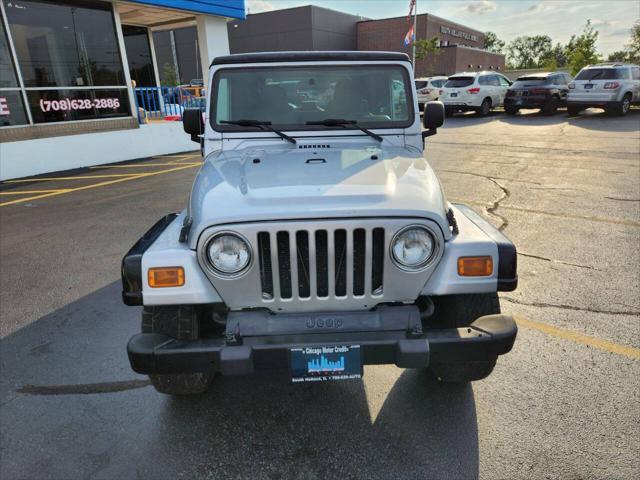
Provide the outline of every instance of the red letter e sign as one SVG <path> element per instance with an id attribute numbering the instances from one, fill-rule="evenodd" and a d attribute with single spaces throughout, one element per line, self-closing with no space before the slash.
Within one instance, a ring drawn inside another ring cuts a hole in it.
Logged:
<path id="1" fill-rule="evenodd" d="M 7 103 L 7 99 L 3 97 L 0 97 L 0 115 L 6 116 L 10 115 L 10 111 L 8 106 Z"/>

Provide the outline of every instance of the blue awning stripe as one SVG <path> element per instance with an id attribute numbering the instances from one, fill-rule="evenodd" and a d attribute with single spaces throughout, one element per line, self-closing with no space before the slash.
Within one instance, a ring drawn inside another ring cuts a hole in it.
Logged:
<path id="1" fill-rule="evenodd" d="M 153 6 L 177 9 L 196 13 L 214 15 L 239 19 L 245 19 L 245 0 L 129 0 L 130 2 Z"/>

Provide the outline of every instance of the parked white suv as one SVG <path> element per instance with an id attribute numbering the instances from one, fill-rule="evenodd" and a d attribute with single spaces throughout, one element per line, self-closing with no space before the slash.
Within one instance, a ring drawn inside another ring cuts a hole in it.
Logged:
<path id="1" fill-rule="evenodd" d="M 426 102 L 438 100 L 440 90 L 448 79 L 446 76 L 435 76 L 431 77 L 426 77 L 415 79 L 415 85 L 417 94 L 419 109 L 422 111 Z"/>
<path id="2" fill-rule="evenodd" d="M 573 82 L 569 84 L 569 89 L 567 105 L 568 114 L 572 116 L 578 114 L 581 110 L 591 107 L 597 107 L 604 108 L 609 114 L 626 115 L 631 105 L 640 103 L 640 67 L 636 65 L 614 63 L 592 65 L 585 67 L 578 73 Z"/>
<path id="3" fill-rule="evenodd" d="M 488 71 L 480 72 L 466 72 L 458 73 L 450 77 L 444 85 L 439 98 L 444 103 L 447 114 L 463 111 L 475 111 L 482 116 L 486 116 L 493 108 L 502 106 L 508 89 L 512 83 L 508 78 L 499 73 Z"/>

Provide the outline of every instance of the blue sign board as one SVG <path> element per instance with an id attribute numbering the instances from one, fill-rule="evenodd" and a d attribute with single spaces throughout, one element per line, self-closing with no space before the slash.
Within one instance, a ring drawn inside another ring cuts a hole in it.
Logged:
<path id="1" fill-rule="evenodd" d="M 245 19 L 245 0 L 128 0 L 132 2 L 153 6 L 170 8 L 187 11 L 200 14 L 207 14 L 239 19 Z"/>

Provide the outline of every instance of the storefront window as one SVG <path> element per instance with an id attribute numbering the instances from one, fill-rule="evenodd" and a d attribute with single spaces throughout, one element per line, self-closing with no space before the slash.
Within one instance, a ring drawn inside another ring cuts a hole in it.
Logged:
<path id="1" fill-rule="evenodd" d="M 22 92 L 20 91 L 15 69 L 11 56 L 3 21 L 0 17 L 0 127 L 23 125 L 28 123 L 24 107 Z"/>
<path id="2" fill-rule="evenodd" d="M 7 39 L 4 27 L 4 23 L 0 21 L 0 88 L 5 88 L 18 87 L 18 83 L 13 63 L 11 57 Z"/>
<path id="3" fill-rule="evenodd" d="M 33 122 L 41 123 L 129 116 L 130 110 L 124 71 L 116 33 L 111 4 L 107 2 L 69 0 L 61 1 L 39 0 L 1 0 L 3 4 L 21 78 Z M 0 88 L 3 83 L 12 81 L 11 72 L 2 62 L 0 66 Z M 21 94 L 11 101 L 19 103 Z"/>
<path id="4" fill-rule="evenodd" d="M 131 79 L 136 82 L 136 87 L 151 86 L 156 86 L 155 75 L 151 53 L 147 29 L 142 27 L 123 25 L 122 28 L 129 67 Z"/>
<path id="5" fill-rule="evenodd" d="M 187 84 L 194 80 L 201 81 L 203 77 L 200 65 L 197 37 L 197 32 L 195 27 L 188 27 L 186 28 L 178 29 L 174 31 L 176 49 L 178 62 L 182 83 Z"/>
<path id="6" fill-rule="evenodd" d="M 159 74 L 162 85 L 180 85 L 188 84 L 193 80 L 200 82 L 204 76 L 200 67 L 199 50 L 197 38 L 197 32 L 195 27 L 185 27 L 186 28 L 153 32 L 156 58 L 160 69 Z"/>
<path id="7" fill-rule="evenodd" d="M 87 2 L 78 3 L 72 2 L 48 2 L 29 0 L 17 0 L 5 3 L 5 9 L 25 87 L 111 86 L 118 85 L 126 85 L 110 4 L 98 3 L 86 8 Z"/>
<path id="8" fill-rule="evenodd" d="M 27 91 L 28 99 L 34 122 L 41 123 L 71 121 L 102 118 L 119 117 L 128 114 L 128 94 L 126 90 L 119 89 L 115 90 L 45 90 Z"/>
<path id="9" fill-rule="evenodd" d="M 23 103 L 22 93 L 19 91 L 10 91 L 0 90 L 0 127 L 24 125 L 28 123 Z"/>

